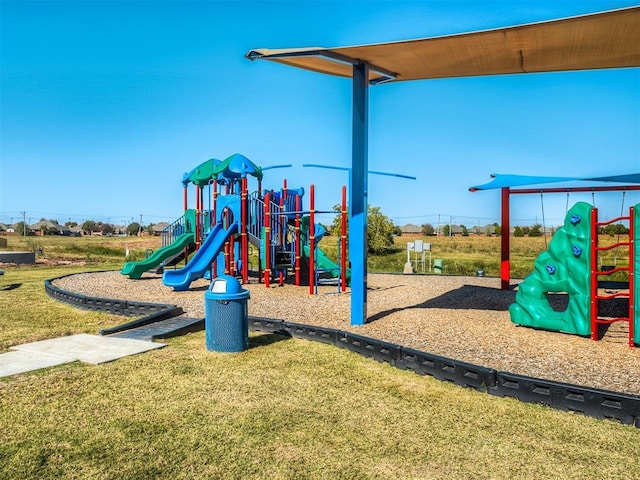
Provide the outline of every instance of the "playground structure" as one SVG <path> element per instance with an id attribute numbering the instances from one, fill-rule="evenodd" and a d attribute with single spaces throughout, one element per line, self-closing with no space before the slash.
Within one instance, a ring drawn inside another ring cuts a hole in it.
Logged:
<path id="1" fill-rule="evenodd" d="M 223 160 L 211 159 L 204 162 L 183 176 L 184 215 L 177 219 L 162 231 L 162 247 L 144 260 L 125 264 L 121 272 L 133 279 L 140 278 L 143 273 L 159 266 L 166 267 L 184 260 L 186 265 L 177 269 L 163 269 L 163 283 L 179 291 L 188 290 L 194 280 L 205 277 L 213 278 L 222 274 L 240 277 L 244 284 L 249 281 L 250 245 L 258 250 L 258 277 L 268 286 L 276 278 L 281 286 L 289 274 L 294 273 L 296 285 L 301 286 L 307 277 L 311 294 L 322 275 L 328 276 L 345 291 L 350 278 L 346 265 L 346 188 L 343 186 L 342 231 L 340 240 L 338 265 L 316 246 L 325 234 L 323 227 L 315 222 L 314 191 L 314 185 L 310 187 L 310 210 L 302 210 L 304 189 L 289 189 L 285 179 L 279 191 L 262 189 L 263 171 L 273 167 L 260 168 L 241 154 L 234 154 Z M 195 186 L 195 209 L 188 207 L 188 188 L 191 183 Z M 248 185 L 249 175 L 257 179 L 257 190 L 249 194 Z"/>
<path id="2" fill-rule="evenodd" d="M 547 251 L 542 252 L 534 262 L 535 270 L 519 285 L 515 302 L 509 309 L 512 322 L 521 325 L 588 336 L 597 341 L 600 337 L 599 326 L 620 322 L 628 322 L 628 343 L 630 347 L 640 343 L 640 313 L 636 307 L 636 300 L 640 294 L 640 288 L 634 277 L 640 266 L 640 257 L 635 247 L 640 237 L 640 204 L 630 207 L 629 214 L 606 221 L 598 221 L 598 209 L 584 202 L 578 202 L 568 211 L 563 226 L 554 234 Z M 619 241 L 611 245 L 600 246 L 598 240 L 598 229 L 603 226 L 625 220 L 629 226 L 629 241 Z M 617 298 L 627 298 L 628 302 L 626 315 L 615 317 L 600 317 L 598 309 L 599 303 Z M 599 253 L 608 250 L 626 248 L 628 253 L 628 263 L 605 269 L 599 264 Z M 599 288 L 599 278 L 612 275 L 618 272 L 628 272 L 628 285 L 619 285 L 614 294 Z M 555 311 L 549 301 L 548 293 L 566 293 L 568 297 L 568 305 L 565 311 Z"/>
<path id="3" fill-rule="evenodd" d="M 626 322 L 628 326 L 628 343 L 631 348 L 640 342 L 640 316 L 635 305 L 639 294 L 635 273 L 640 267 L 636 246 L 638 238 L 638 211 L 640 204 L 630 207 L 628 215 L 624 215 L 624 196 L 627 190 L 640 190 L 640 174 L 633 174 L 588 178 L 566 177 L 539 177 L 492 174 L 492 182 L 469 188 L 472 192 L 491 189 L 501 189 L 502 209 L 502 232 L 510 232 L 510 196 L 514 194 L 541 194 L 543 224 L 544 222 L 543 193 L 567 193 L 567 212 L 563 226 L 553 236 L 547 250 L 541 253 L 534 262 L 534 271 L 519 285 L 515 303 L 509 307 L 512 322 L 521 325 L 588 336 L 595 340 L 600 339 L 600 325 L 608 325 L 617 322 Z M 601 191 L 623 191 L 620 217 L 606 221 L 599 221 L 597 207 L 580 201 L 568 210 L 569 193 L 574 192 L 591 192 L 592 196 Z M 626 220 L 629 230 L 629 240 L 601 247 L 598 242 L 599 227 Z M 617 298 L 628 298 L 627 314 L 619 317 L 600 317 L 598 312 L 599 304 Z M 501 289 L 510 290 L 509 234 L 501 235 Z M 620 186 L 599 186 L 552 188 L 512 188 L 521 186 L 572 181 L 628 183 Z M 627 266 L 603 266 L 600 261 L 600 251 L 626 248 Z M 628 283 L 616 286 L 617 291 L 611 294 L 601 293 L 599 289 L 604 286 L 598 279 L 625 271 L 628 275 Z M 563 311 L 555 311 L 549 301 L 549 293 L 567 293 L 569 306 Z"/>

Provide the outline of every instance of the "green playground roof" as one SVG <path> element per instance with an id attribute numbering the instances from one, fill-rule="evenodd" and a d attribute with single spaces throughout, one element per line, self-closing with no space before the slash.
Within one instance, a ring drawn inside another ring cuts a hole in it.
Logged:
<path id="1" fill-rule="evenodd" d="M 627 174 L 598 177 L 559 177 L 531 176 L 504 174 L 490 174 L 493 180 L 487 183 L 469 188 L 472 192 L 480 190 L 485 190 L 509 187 L 515 187 L 553 183 L 581 181 L 579 182 L 594 182 L 617 183 L 631 185 L 640 184 L 640 173 Z"/>

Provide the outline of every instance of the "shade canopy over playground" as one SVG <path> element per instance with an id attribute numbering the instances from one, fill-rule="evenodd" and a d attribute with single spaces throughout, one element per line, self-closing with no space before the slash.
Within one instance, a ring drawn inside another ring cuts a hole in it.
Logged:
<path id="1" fill-rule="evenodd" d="M 509 187 L 507 188 L 546 184 L 550 183 L 569 182 L 579 181 L 580 182 L 596 182 L 615 183 L 636 184 L 640 185 L 640 173 L 627 174 L 598 177 L 556 177 L 532 176 L 505 174 L 491 174 L 492 181 L 481 185 L 470 187 L 469 190 L 473 192 L 483 190 L 495 189 Z M 571 191 L 571 187 L 566 187 L 561 191 Z M 624 187 L 616 187 L 616 189 L 624 190 Z"/>
<path id="2" fill-rule="evenodd" d="M 582 192 L 588 192 L 640 190 L 640 173 L 627 174 L 598 177 L 554 177 L 499 174 L 491 174 L 492 180 L 488 183 L 468 188 L 472 192 L 484 190 L 501 189 L 501 231 L 506 233 L 501 236 L 501 259 L 500 266 L 501 288 L 507 291 L 510 287 L 510 234 L 510 196 L 516 194 L 530 194 L 559 193 Z M 581 184 L 578 186 L 547 187 L 545 184 L 556 184 L 560 183 Z M 604 186 L 594 184 L 604 183 L 609 184 Z M 513 188 L 527 186 L 532 188 Z"/>
<path id="3" fill-rule="evenodd" d="M 350 47 L 318 48 L 253 49 L 245 55 L 251 60 L 264 59 L 322 73 L 351 78 L 353 83 L 352 146 L 352 168 L 349 210 L 349 242 L 352 273 L 351 324 L 360 326 L 366 322 L 367 257 L 368 149 L 368 88 L 370 84 L 399 81 L 490 75 L 634 67 L 640 66 L 640 6 L 550 21 L 477 32 L 398 42 L 373 44 Z"/>
<path id="4" fill-rule="evenodd" d="M 640 27 L 640 6 L 612 11 L 557 20 L 483 31 L 405 41 L 333 48 L 319 47 L 251 50 L 246 54 L 249 59 L 265 59 L 322 73 L 345 77 L 353 77 L 351 65 L 355 62 L 365 62 L 370 65 L 368 79 L 372 83 L 472 76 L 632 67 L 640 64 Z"/>

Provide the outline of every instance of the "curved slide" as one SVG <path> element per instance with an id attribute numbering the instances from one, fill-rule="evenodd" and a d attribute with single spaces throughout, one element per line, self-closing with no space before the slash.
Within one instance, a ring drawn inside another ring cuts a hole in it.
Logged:
<path id="1" fill-rule="evenodd" d="M 127 275 L 132 279 L 140 279 L 143 273 L 159 265 L 165 260 L 179 253 L 191 244 L 195 242 L 195 238 L 193 233 L 185 233 L 176 238 L 171 244 L 165 247 L 158 249 L 151 255 L 147 258 L 143 260 L 135 262 L 126 262 L 121 271 L 121 274 Z"/>
<path id="2" fill-rule="evenodd" d="M 164 285 L 172 287 L 177 291 L 184 291 L 188 290 L 192 281 L 202 277 L 211 264 L 223 247 L 227 239 L 232 235 L 238 232 L 239 226 L 237 222 L 233 222 L 228 229 L 224 229 L 221 223 L 216 224 L 209 232 L 205 240 L 199 249 L 184 268 L 173 270 L 165 270 L 163 277 L 163 281 Z"/>

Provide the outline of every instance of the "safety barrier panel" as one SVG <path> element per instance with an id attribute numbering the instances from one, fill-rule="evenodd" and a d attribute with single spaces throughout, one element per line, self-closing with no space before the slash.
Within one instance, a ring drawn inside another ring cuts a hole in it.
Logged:
<path id="1" fill-rule="evenodd" d="M 632 424 L 640 428 L 640 397 L 635 395 L 628 395 L 620 393 L 522 376 L 504 372 L 497 372 L 497 384 L 495 388 L 489 389 L 490 394 L 503 397 L 512 397 L 524 402 L 544 404 L 556 409 L 579 412 L 591 417 L 615 419 L 624 424 Z"/>
<path id="2" fill-rule="evenodd" d="M 480 391 L 487 391 L 487 389 L 496 385 L 496 371 L 491 369 L 452 359 L 408 348 L 403 348 L 401 365 L 405 368 L 422 375 L 428 375 L 438 379 L 452 382 L 460 386 L 473 388 Z"/>
<path id="3" fill-rule="evenodd" d="M 351 333 L 345 332 L 338 332 L 338 341 L 337 346 L 341 347 L 360 354 L 368 358 L 371 358 L 381 362 L 386 362 L 395 367 L 397 363 L 401 358 L 401 346 Z"/>
<path id="4" fill-rule="evenodd" d="M 283 321 L 281 320 L 249 316 L 249 328 L 253 330 L 269 332 L 274 332 L 283 331 Z"/>
<path id="5" fill-rule="evenodd" d="M 282 330 L 293 337 L 321 342 L 327 344 L 335 345 L 338 339 L 338 335 L 342 333 L 337 330 L 296 323 L 284 322 L 282 324 Z"/>
<path id="6" fill-rule="evenodd" d="M 141 316 L 162 313 L 166 315 L 175 316 L 182 313 L 182 309 L 174 305 L 131 301 L 87 296 L 66 291 L 55 286 L 51 283 L 65 276 L 45 280 L 45 292 L 52 298 L 84 310 L 97 311 L 123 316 Z M 181 313 L 176 313 L 179 309 Z"/>

